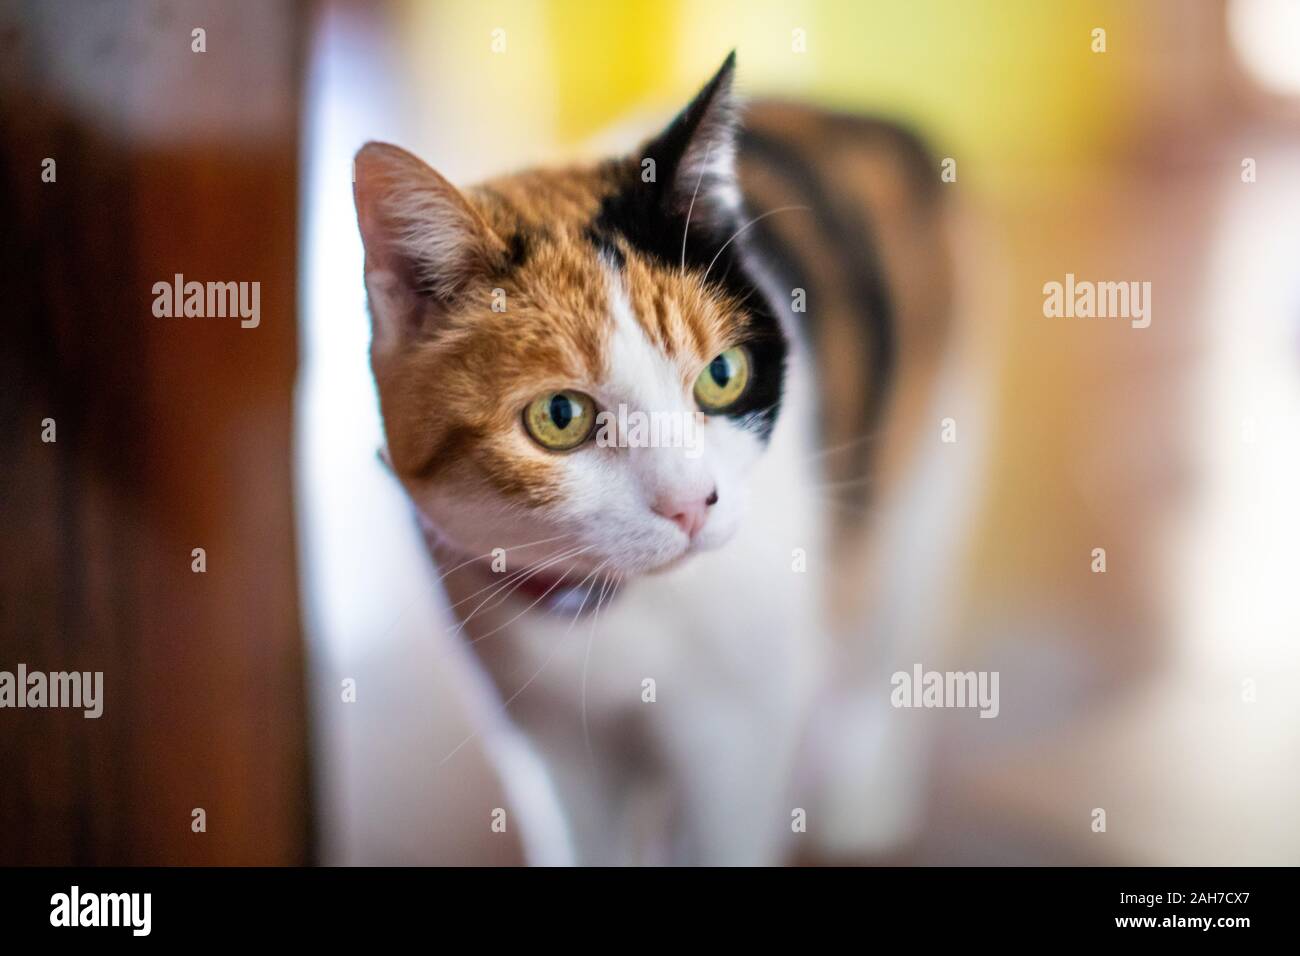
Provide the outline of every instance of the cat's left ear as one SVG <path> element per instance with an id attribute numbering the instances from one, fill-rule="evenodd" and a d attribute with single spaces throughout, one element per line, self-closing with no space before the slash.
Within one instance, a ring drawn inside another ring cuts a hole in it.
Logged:
<path id="1" fill-rule="evenodd" d="M 663 212 L 671 216 L 690 216 L 692 223 L 721 225 L 733 220 L 740 207 L 741 195 L 737 181 L 735 164 L 738 129 L 738 109 L 732 89 L 736 58 L 733 50 L 714 76 L 664 131 L 643 147 L 643 159 L 654 159 Z"/>

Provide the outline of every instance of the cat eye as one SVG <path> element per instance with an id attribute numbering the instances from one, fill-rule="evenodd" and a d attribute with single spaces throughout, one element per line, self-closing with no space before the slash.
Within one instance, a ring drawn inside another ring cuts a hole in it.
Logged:
<path id="1" fill-rule="evenodd" d="M 525 427 L 530 436 L 542 447 L 552 451 L 568 451 L 584 443 L 593 431 L 596 417 L 594 400 L 580 392 L 566 390 L 540 395 L 525 408 L 523 418 Z"/>
<path id="2" fill-rule="evenodd" d="M 712 360 L 700 374 L 694 386 L 695 398 L 702 410 L 708 413 L 720 413 L 736 403 L 745 392 L 750 380 L 750 364 L 748 352 L 744 347 L 737 346 L 727 349 Z"/>

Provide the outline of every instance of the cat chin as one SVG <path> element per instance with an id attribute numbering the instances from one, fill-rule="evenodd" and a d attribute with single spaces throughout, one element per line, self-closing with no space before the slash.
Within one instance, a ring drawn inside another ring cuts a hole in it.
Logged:
<path id="1" fill-rule="evenodd" d="M 678 556 L 645 571 L 641 573 L 646 576 L 653 576 L 669 572 L 676 569 L 689 561 L 690 558 L 697 552 L 689 548 Z"/>
<path id="2" fill-rule="evenodd" d="M 675 570 L 685 564 L 698 555 L 721 548 L 731 539 L 732 533 L 727 534 L 715 540 L 706 540 L 698 539 L 689 545 L 676 556 L 639 572 L 648 576 L 661 574 Z"/>

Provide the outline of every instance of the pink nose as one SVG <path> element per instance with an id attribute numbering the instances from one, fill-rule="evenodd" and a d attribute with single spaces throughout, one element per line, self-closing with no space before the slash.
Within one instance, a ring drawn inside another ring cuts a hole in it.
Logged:
<path id="1" fill-rule="evenodd" d="M 708 509 L 718 501 L 716 488 L 705 498 L 662 498 L 653 505 L 654 512 L 674 522 L 692 540 L 707 522 Z"/>

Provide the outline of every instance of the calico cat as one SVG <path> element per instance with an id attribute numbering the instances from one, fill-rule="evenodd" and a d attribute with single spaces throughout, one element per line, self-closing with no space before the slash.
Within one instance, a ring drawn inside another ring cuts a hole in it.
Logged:
<path id="1" fill-rule="evenodd" d="M 371 360 L 384 420 L 387 457 L 423 522 L 464 642 L 498 695 L 485 724 L 531 862 L 761 864 L 785 861 L 803 824 L 841 848 L 854 846 L 853 827 L 883 811 L 862 767 L 816 768 L 812 756 L 852 763 L 871 758 L 822 738 L 849 731 L 824 715 L 827 702 L 868 694 L 849 672 L 868 657 L 874 547 L 868 504 L 908 473 L 946 336 L 948 277 L 934 167 L 914 137 L 891 125 L 785 104 L 754 104 L 742 113 L 732 92 L 734 54 L 667 128 L 632 155 L 587 166 L 524 171 L 460 191 L 414 156 L 390 145 L 369 143 L 356 156 L 355 192 L 372 322 Z M 654 442 L 628 424 L 638 412 L 676 424 Z M 828 786 L 840 808 L 818 816 Z"/>

